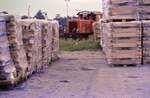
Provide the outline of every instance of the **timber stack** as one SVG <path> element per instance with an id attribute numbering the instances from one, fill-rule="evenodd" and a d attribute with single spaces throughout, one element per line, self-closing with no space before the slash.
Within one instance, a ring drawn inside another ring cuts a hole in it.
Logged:
<path id="1" fill-rule="evenodd" d="M 51 63 L 53 58 L 55 57 L 55 60 L 59 58 L 58 54 L 59 52 L 59 34 L 58 30 L 59 26 L 57 22 L 48 21 L 46 20 L 28 19 L 22 20 L 18 20 L 12 15 L 0 15 L 0 65 L 0 85 L 9 85 L 13 86 L 20 81 L 28 78 L 34 72 L 40 71 Z"/>
<path id="2" fill-rule="evenodd" d="M 104 44 L 103 47 L 104 52 L 105 52 L 108 63 L 108 64 L 113 65 L 136 65 L 147 64 L 149 59 L 148 58 L 150 57 L 148 53 L 149 49 L 148 44 L 149 37 L 148 36 L 149 29 L 150 11 L 147 9 L 150 8 L 150 1 L 148 0 L 104 0 L 103 3 L 103 8 L 104 16 L 103 18 L 105 23 L 102 24 L 103 32 L 102 34 L 104 38 L 103 39 Z"/>

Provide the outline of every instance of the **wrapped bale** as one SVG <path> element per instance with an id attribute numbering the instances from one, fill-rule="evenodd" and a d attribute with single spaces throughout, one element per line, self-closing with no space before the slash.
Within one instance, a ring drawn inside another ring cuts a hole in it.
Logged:
<path id="1" fill-rule="evenodd" d="M 105 30 L 105 50 L 104 50 L 105 52 L 108 63 L 108 64 L 115 65 L 120 65 L 118 64 L 125 65 L 131 65 L 129 64 L 136 65 L 140 65 L 141 63 L 142 56 L 141 41 L 142 37 L 141 32 L 141 22 L 137 21 L 132 21 L 134 22 L 116 22 L 106 23 Z"/>
<path id="2" fill-rule="evenodd" d="M 51 54 L 52 50 L 52 26 L 51 22 L 43 21 L 42 30 L 42 65 L 47 66 L 51 63 L 51 59 L 53 58 L 51 58 L 52 56 L 51 57 L 52 53 Z"/>
<path id="3" fill-rule="evenodd" d="M 20 21 L 22 25 L 23 33 L 23 41 L 26 53 L 27 59 L 29 66 L 28 71 L 29 69 L 30 74 L 33 74 L 31 73 L 37 70 L 40 70 L 42 67 L 42 46 L 41 42 L 42 44 L 41 31 L 41 25 L 39 21 L 38 20 L 30 19 L 28 20 L 22 20 Z"/>
<path id="4" fill-rule="evenodd" d="M 150 21 L 142 21 L 143 27 L 143 46 L 142 44 L 143 48 L 143 64 L 150 64 Z"/>
<path id="5" fill-rule="evenodd" d="M 59 59 L 59 55 L 58 57 L 59 53 L 59 25 L 57 21 L 51 21 L 52 25 L 52 61 L 54 61 L 58 59 Z"/>
<path id="6" fill-rule="evenodd" d="M 11 59 L 12 58 L 16 68 L 17 74 L 18 81 L 21 77 L 22 79 L 26 77 L 28 73 L 27 74 L 28 65 L 25 51 L 22 39 L 23 38 L 22 35 L 22 29 L 21 24 L 17 21 L 16 21 L 14 16 L 9 15 L 4 17 L 7 17 L 6 30 L 8 34 L 7 33 L 9 43 L 10 47 L 9 45 L 11 55 Z"/>
<path id="7" fill-rule="evenodd" d="M 103 0 L 103 5 L 104 19 L 107 20 L 113 20 L 117 19 L 115 20 L 122 19 L 135 19 L 135 20 L 139 19 L 139 1 L 137 0 Z"/>
<path id="8" fill-rule="evenodd" d="M 0 16 L 0 85 L 4 85 L 4 84 L 9 82 L 9 84 L 13 84 L 14 83 L 17 76 L 15 65 L 11 57 L 9 49 L 9 45 L 7 33 L 8 33 L 6 29 L 7 29 L 6 26 L 7 18 L 3 16 Z"/>

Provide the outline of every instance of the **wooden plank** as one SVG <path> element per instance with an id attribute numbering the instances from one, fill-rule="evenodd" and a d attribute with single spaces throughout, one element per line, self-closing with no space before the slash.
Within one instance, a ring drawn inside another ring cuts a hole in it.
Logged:
<path id="1" fill-rule="evenodd" d="M 128 6 L 113 6 L 109 7 L 109 14 L 110 16 L 123 15 L 130 15 L 135 14 L 135 16 L 138 12 L 138 10 L 136 6 L 132 6 L 126 5 Z"/>
<path id="2" fill-rule="evenodd" d="M 136 0 L 109 0 L 107 1 L 111 3 L 109 4 L 121 4 L 124 3 L 122 4 L 126 3 L 124 4 L 129 3 L 136 3 L 138 1 Z"/>
<path id="3" fill-rule="evenodd" d="M 114 51 L 110 50 L 111 51 L 108 50 L 106 54 L 107 56 L 107 58 L 112 58 L 110 59 L 115 58 L 138 58 L 142 56 L 141 52 L 142 53 L 141 51 L 133 50 L 112 50 Z"/>
<path id="4" fill-rule="evenodd" d="M 140 65 L 141 63 L 141 59 L 139 58 L 140 59 L 136 58 L 134 59 L 110 59 L 106 60 L 108 61 L 108 64 L 113 65 L 135 65 L 133 64 L 137 65 Z"/>

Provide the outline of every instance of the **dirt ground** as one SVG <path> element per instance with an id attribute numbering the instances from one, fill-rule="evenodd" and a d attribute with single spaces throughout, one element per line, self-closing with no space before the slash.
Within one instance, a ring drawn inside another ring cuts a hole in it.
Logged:
<path id="1" fill-rule="evenodd" d="M 105 60 L 105 57 L 103 53 L 98 51 L 86 51 L 68 52 L 64 52 L 64 50 L 61 54 L 61 59 L 57 62 L 56 62 L 42 72 L 34 75 L 28 80 L 17 86 L 14 90 L 4 91 L 0 91 L 0 98 L 150 98 L 150 68 L 147 64 L 147 66 L 139 67 L 112 67 L 108 66 Z"/>

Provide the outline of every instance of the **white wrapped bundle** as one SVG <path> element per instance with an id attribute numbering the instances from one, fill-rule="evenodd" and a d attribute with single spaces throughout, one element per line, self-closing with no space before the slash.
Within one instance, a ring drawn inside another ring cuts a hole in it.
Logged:
<path id="1" fill-rule="evenodd" d="M 45 21 L 43 21 L 42 30 L 42 61 L 43 63 L 41 64 L 45 66 L 46 64 L 46 66 L 50 64 L 51 62 L 51 58 L 52 52 L 51 54 L 52 50 L 52 44 L 51 46 L 52 42 L 52 26 L 51 22 Z"/>
<path id="2" fill-rule="evenodd" d="M 22 27 L 23 31 L 23 40 L 26 53 L 29 66 L 29 69 L 30 75 L 33 71 L 40 70 L 42 66 L 42 46 L 41 41 L 42 43 L 41 34 L 41 26 L 42 26 L 40 22 L 38 20 L 30 19 L 28 20 L 22 20 L 20 21 L 22 25 L 23 29 Z"/>
<path id="3" fill-rule="evenodd" d="M 51 21 L 52 25 L 52 59 L 53 61 L 59 59 L 59 55 L 58 57 L 59 53 L 59 26 L 58 21 Z"/>
<path id="4" fill-rule="evenodd" d="M 15 65 L 16 69 L 18 73 L 16 74 L 18 74 L 18 78 L 25 78 L 27 74 L 26 71 L 27 73 L 28 65 L 26 55 L 23 44 L 22 37 L 23 39 L 22 34 L 22 27 L 20 23 L 16 21 L 14 16 L 6 16 L 7 18 L 6 29 L 8 33 L 8 39 L 10 47 L 10 50 L 11 56 Z"/>
<path id="5" fill-rule="evenodd" d="M 15 64 L 14 64 L 12 59 L 11 58 L 10 52 L 9 50 L 9 46 L 7 34 L 6 29 L 6 18 L 4 16 L 0 16 L 0 85 L 4 85 L 2 84 L 4 79 L 5 82 L 6 80 L 10 82 L 10 83 L 14 83 L 14 81 L 16 77 L 16 73 Z"/>

